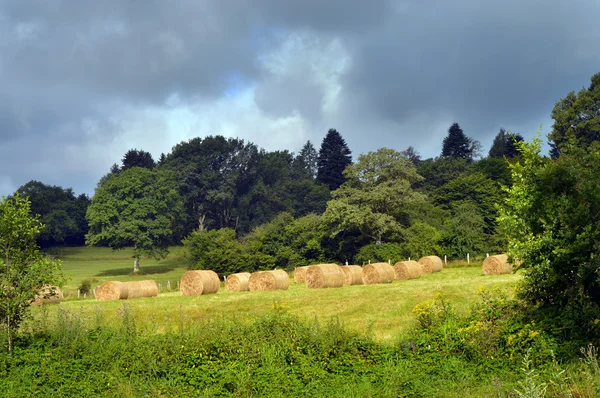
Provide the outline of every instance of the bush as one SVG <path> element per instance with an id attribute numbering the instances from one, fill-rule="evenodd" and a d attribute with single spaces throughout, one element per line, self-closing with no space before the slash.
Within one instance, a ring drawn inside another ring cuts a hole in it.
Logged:
<path id="1" fill-rule="evenodd" d="M 82 280 L 78 288 L 81 294 L 88 294 L 91 292 L 92 288 L 92 284 L 97 283 L 99 279 L 93 278 L 87 278 Z"/>
<path id="2" fill-rule="evenodd" d="M 402 245 L 397 243 L 383 243 L 379 244 L 371 244 L 361 247 L 354 260 L 355 264 L 366 264 L 370 262 L 388 262 L 390 259 L 392 264 L 393 264 L 405 258 Z"/>

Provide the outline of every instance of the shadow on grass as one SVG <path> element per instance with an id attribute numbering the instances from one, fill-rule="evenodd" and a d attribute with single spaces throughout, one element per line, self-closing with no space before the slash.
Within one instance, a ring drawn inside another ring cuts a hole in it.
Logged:
<path id="1" fill-rule="evenodd" d="M 144 275 L 159 274 L 167 273 L 175 269 L 175 266 L 167 265 L 155 265 L 153 266 L 142 266 L 140 275 Z M 128 275 L 132 274 L 133 267 L 128 267 L 126 268 L 119 268 L 106 270 L 102 271 L 95 275 L 100 277 L 107 276 L 121 276 Z"/>

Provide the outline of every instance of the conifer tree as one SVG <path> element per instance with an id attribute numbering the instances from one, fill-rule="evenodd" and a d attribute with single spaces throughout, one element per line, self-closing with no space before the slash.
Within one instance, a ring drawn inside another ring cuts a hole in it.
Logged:
<path id="1" fill-rule="evenodd" d="M 323 140 L 319 153 L 318 160 L 317 181 L 328 186 L 330 190 L 336 190 L 345 180 L 343 173 L 344 169 L 352 163 L 351 152 L 341 135 L 336 129 L 330 129 Z"/>

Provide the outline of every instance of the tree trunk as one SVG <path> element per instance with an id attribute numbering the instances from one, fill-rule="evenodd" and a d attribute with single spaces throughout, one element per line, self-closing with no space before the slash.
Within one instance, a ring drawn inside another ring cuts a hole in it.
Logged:
<path id="1" fill-rule="evenodd" d="M 139 256 L 135 256 L 134 259 L 134 268 L 133 272 L 134 274 L 140 272 L 139 260 Z"/>
<path id="2" fill-rule="evenodd" d="M 10 320 L 10 316 L 11 315 L 7 314 L 7 336 L 8 352 L 11 353 L 13 348 L 12 345 L 12 338 Z"/>

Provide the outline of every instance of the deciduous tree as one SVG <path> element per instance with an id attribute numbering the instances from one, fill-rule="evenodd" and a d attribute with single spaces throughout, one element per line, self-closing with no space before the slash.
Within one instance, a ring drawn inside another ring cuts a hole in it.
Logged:
<path id="1" fill-rule="evenodd" d="M 134 246 L 134 273 L 140 272 L 139 259 L 141 255 L 151 256 L 158 259 L 166 257 L 168 253 L 168 246 L 172 241 L 174 223 L 182 211 L 181 199 L 174 185 L 175 175 L 167 170 L 151 170 L 138 167 L 134 167 L 109 177 L 98 185 L 86 215 L 90 228 L 85 241 L 89 245 L 105 244 L 116 250 Z"/>
<path id="2" fill-rule="evenodd" d="M 28 199 L 23 197 L 17 192 L 14 196 L 8 199 L 3 197 L 0 201 L 0 323 L 6 330 L 8 352 L 13 350 L 13 335 L 25 317 L 31 302 L 45 286 L 52 286 L 49 290 L 45 290 L 44 297 L 55 295 L 55 287 L 64 284 L 64 278 L 60 271 L 60 261 L 51 261 L 40 252 L 36 242 L 36 236 L 43 227 L 38 218 L 31 215 L 30 203 Z"/>

